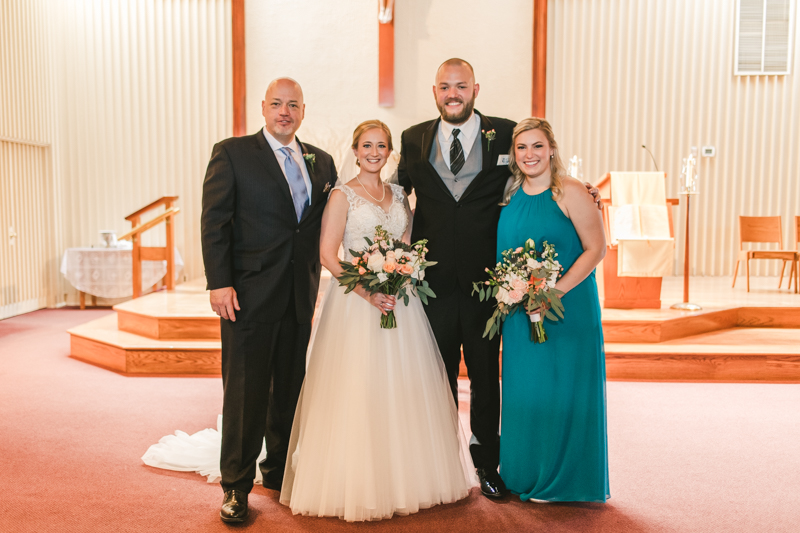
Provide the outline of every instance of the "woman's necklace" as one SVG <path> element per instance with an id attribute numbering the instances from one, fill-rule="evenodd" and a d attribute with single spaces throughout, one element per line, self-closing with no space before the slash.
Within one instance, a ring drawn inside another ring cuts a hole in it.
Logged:
<path id="1" fill-rule="evenodd" d="M 365 186 L 361 183 L 358 175 L 355 177 L 359 184 L 360 184 L 367 194 L 371 198 L 379 205 L 384 201 L 386 193 L 386 189 L 384 185 L 383 187 L 383 182 L 381 182 L 382 186 L 383 194 L 380 200 L 371 195 L 370 193 Z"/>

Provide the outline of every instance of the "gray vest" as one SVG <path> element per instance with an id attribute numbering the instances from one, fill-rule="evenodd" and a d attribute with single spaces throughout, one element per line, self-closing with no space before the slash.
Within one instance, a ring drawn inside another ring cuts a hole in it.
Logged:
<path id="1" fill-rule="evenodd" d="M 453 196 L 454 200 L 459 200 L 467 188 L 473 180 L 482 169 L 482 154 L 481 133 L 477 135 L 473 145 L 463 167 L 459 172 L 457 176 L 454 176 L 451 170 L 445 163 L 438 138 L 438 127 L 437 134 L 433 140 L 434 145 L 430 157 L 430 162 L 434 167 L 438 174 Z"/>

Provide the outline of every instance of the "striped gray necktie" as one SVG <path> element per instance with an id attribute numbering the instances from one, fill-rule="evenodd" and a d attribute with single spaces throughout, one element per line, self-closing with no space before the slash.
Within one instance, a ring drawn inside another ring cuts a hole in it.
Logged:
<path id="1" fill-rule="evenodd" d="M 464 165 L 465 161 L 462 145 L 458 138 L 461 129 L 453 129 L 453 140 L 450 149 L 450 159 L 451 163 L 450 168 L 454 176 L 457 175 Z"/>
<path id="2" fill-rule="evenodd" d="M 305 210 L 309 204 L 308 192 L 306 186 L 301 170 L 295 161 L 292 156 L 293 150 L 287 147 L 284 147 L 279 150 L 286 156 L 284 166 L 286 177 L 291 189 L 293 200 L 298 222 L 300 221 Z"/>

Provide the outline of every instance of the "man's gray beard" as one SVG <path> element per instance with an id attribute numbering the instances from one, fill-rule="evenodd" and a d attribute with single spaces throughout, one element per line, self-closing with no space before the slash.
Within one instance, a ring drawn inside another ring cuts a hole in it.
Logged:
<path id="1" fill-rule="evenodd" d="M 464 111 L 458 115 L 450 117 L 446 116 L 446 106 L 439 106 L 437 102 L 437 104 L 442 120 L 451 124 L 463 124 L 471 115 L 473 111 L 474 107 L 474 98 L 469 101 L 464 103 Z"/>

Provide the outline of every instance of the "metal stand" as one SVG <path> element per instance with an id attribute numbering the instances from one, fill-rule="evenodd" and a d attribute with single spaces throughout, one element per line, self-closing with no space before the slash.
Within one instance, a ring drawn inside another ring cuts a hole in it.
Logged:
<path id="1" fill-rule="evenodd" d="M 683 171 L 684 179 L 681 194 L 685 194 L 686 200 L 685 237 L 684 266 L 684 281 L 683 302 L 674 304 L 669 308 L 687 311 L 697 311 L 702 310 L 702 306 L 689 302 L 689 262 L 690 218 L 690 198 L 693 194 L 697 194 L 697 182 L 695 174 L 695 160 L 693 155 L 690 155 L 688 159 L 684 159 L 684 167 Z"/>

